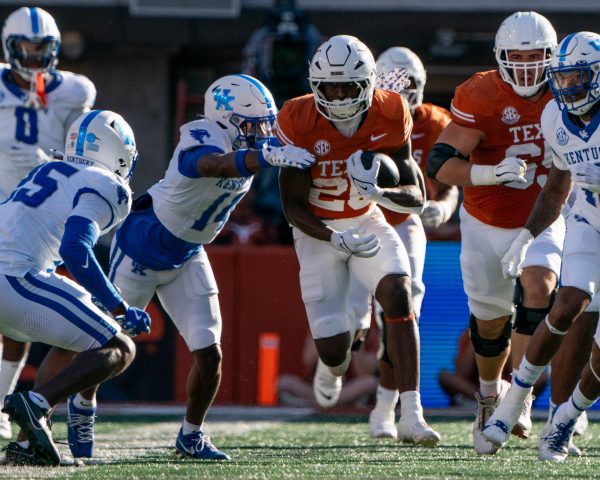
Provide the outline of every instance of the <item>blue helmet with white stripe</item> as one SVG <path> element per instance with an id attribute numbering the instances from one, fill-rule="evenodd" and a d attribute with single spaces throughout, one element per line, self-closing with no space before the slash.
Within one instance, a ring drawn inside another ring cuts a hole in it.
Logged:
<path id="1" fill-rule="evenodd" d="M 4 24 L 2 32 L 2 42 L 5 59 L 24 79 L 31 80 L 39 72 L 49 71 L 55 69 L 58 62 L 58 55 L 61 39 L 60 32 L 53 17 L 43 9 L 36 7 L 21 7 L 9 15 Z M 26 43 L 33 44 L 28 49 Z"/>
<path id="2" fill-rule="evenodd" d="M 565 110 L 575 115 L 582 115 L 588 112 L 600 98 L 600 34 L 584 31 L 569 35 L 562 40 L 551 62 L 551 66 L 548 73 L 548 79 L 553 95 L 561 110 Z"/>
<path id="3" fill-rule="evenodd" d="M 204 116 L 208 119 L 218 124 L 227 134 L 231 140 L 234 149 L 248 148 L 259 149 L 262 144 L 271 140 L 273 136 L 273 127 L 276 119 L 277 109 L 272 95 L 265 85 L 249 75 L 237 74 L 224 76 L 211 84 L 205 93 Z"/>
<path id="4" fill-rule="evenodd" d="M 130 178 L 135 168 L 138 158 L 134 135 L 131 128 L 121 115 L 107 110 L 93 110 L 83 114 L 74 121 L 68 131 L 65 145 L 64 160 L 68 162 L 104 168 L 126 180 Z"/>

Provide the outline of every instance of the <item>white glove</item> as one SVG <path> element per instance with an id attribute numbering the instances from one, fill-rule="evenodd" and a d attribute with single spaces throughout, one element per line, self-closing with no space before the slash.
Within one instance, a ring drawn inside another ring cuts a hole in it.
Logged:
<path id="1" fill-rule="evenodd" d="M 375 197 L 375 199 L 382 196 L 383 191 L 377 184 L 377 177 L 380 166 L 380 159 L 375 155 L 370 169 L 366 169 L 363 165 L 361 158 L 363 152 L 362 150 L 358 150 L 351 155 L 346 159 L 347 165 L 347 174 L 349 179 L 361 196 L 368 198 Z"/>
<path id="2" fill-rule="evenodd" d="M 432 200 L 428 200 L 425 205 L 424 209 L 420 216 L 424 227 L 429 228 L 436 228 L 449 220 L 452 214 L 451 208 L 446 201 L 444 202 Z"/>
<path id="3" fill-rule="evenodd" d="M 572 171 L 572 178 L 576 185 L 580 187 L 593 192 L 600 193 L 600 164 L 587 163 L 577 167 L 576 170 Z"/>
<path id="4" fill-rule="evenodd" d="M 525 176 L 527 170 L 527 166 L 526 162 L 519 158 L 515 157 L 507 157 L 497 165 L 471 165 L 470 178 L 472 185 L 492 185 L 509 183 L 515 181 L 521 183 L 527 183 Z"/>
<path id="5" fill-rule="evenodd" d="M 342 232 L 333 231 L 329 242 L 338 250 L 344 253 L 351 254 L 361 257 L 372 257 L 381 249 L 380 240 L 373 234 L 368 234 L 363 230 L 354 227 Z"/>
<path id="6" fill-rule="evenodd" d="M 38 165 L 53 160 L 44 150 L 39 147 L 35 149 L 31 148 L 21 148 L 13 146 L 12 148 L 8 150 L 8 154 L 11 163 L 15 166 L 25 168 L 33 168 Z"/>
<path id="7" fill-rule="evenodd" d="M 534 238 L 530 231 L 524 227 L 511 244 L 507 253 L 503 257 L 501 261 L 504 278 L 516 278 L 520 276 L 522 270 L 521 266 L 525 258 L 526 252 Z"/>
<path id="8" fill-rule="evenodd" d="M 311 167 L 317 159 L 305 149 L 290 145 L 286 145 L 282 147 L 268 145 L 264 145 L 260 153 L 260 155 L 265 162 L 273 166 L 282 167 L 293 167 L 303 169 Z"/>

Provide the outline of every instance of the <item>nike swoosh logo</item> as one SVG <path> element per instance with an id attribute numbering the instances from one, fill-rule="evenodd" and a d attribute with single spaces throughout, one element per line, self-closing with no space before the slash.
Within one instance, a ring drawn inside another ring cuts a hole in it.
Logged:
<path id="1" fill-rule="evenodd" d="M 89 265 L 89 256 L 90 255 L 86 254 L 86 258 L 85 262 L 82 266 L 83 269 L 87 269 Z"/>
<path id="2" fill-rule="evenodd" d="M 331 395 L 327 395 L 320 390 L 317 391 L 322 395 L 322 396 L 328 400 L 331 400 L 332 396 Z"/>
<path id="3" fill-rule="evenodd" d="M 139 314 L 136 310 L 134 313 L 134 315 L 137 321 L 141 320 L 142 316 L 143 315 Z"/>
<path id="4" fill-rule="evenodd" d="M 387 132 L 379 135 L 374 135 L 372 134 L 370 138 L 372 142 L 373 141 L 376 141 L 382 138 L 387 135 Z"/>
<path id="5" fill-rule="evenodd" d="M 426 135 L 423 133 L 416 133 L 411 135 L 411 140 L 415 140 L 423 137 Z"/>
<path id="6" fill-rule="evenodd" d="M 21 393 L 21 397 L 23 398 L 23 402 L 30 420 L 30 425 L 34 427 L 35 429 L 39 430 L 43 430 L 43 428 L 39 422 L 39 420 L 34 416 L 32 411 L 29 405 Z"/>

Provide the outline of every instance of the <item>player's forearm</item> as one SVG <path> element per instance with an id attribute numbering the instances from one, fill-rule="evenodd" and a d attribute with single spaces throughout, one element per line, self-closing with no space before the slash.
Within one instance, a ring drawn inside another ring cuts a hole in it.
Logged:
<path id="1" fill-rule="evenodd" d="M 407 185 L 394 188 L 384 189 L 384 193 L 383 198 L 379 199 L 378 203 L 387 208 L 396 212 L 421 214 L 426 199 L 423 191 L 417 185 Z"/>
<path id="2" fill-rule="evenodd" d="M 284 213 L 289 223 L 307 235 L 320 240 L 329 241 L 333 230 L 328 227 L 315 215 L 306 207 L 298 206 L 294 206 L 292 207 L 284 207 Z"/>
<path id="3" fill-rule="evenodd" d="M 527 222 L 525 226 L 535 238 L 547 228 L 554 223 L 561 213 L 564 207 L 565 203 L 562 199 L 558 198 L 554 195 L 545 195 L 543 191 L 538 198 Z"/>

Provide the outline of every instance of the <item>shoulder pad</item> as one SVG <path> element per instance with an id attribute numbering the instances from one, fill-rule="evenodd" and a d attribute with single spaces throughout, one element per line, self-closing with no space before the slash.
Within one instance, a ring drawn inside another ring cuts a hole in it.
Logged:
<path id="1" fill-rule="evenodd" d="M 177 147 L 182 150 L 188 150 L 200 146 L 213 146 L 219 148 L 225 153 L 232 151 L 231 140 L 224 130 L 215 123 L 207 119 L 201 119 L 186 123 L 180 127 L 180 139 Z"/>
<path id="2" fill-rule="evenodd" d="M 376 108 L 382 116 L 390 120 L 400 120 L 404 118 L 409 109 L 408 103 L 406 101 L 400 94 L 392 91 L 376 89 L 374 94 L 372 108 Z"/>
<path id="3" fill-rule="evenodd" d="M 79 191 L 89 189 L 89 193 L 96 193 L 109 203 L 114 213 L 113 225 L 115 225 L 125 218 L 130 212 L 132 201 L 132 193 L 129 185 L 122 178 L 115 175 L 106 170 L 96 167 L 85 167 L 88 176 L 87 183 L 88 187 L 84 187 Z"/>
<path id="4" fill-rule="evenodd" d="M 316 108 L 313 94 L 308 94 L 303 96 L 294 98 L 286 101 L 277 116 L 278 131 L 285 137 L 293 141 L 295 133 L 305 133 L 312 130 L 320 114 Z"/>
<path id="5" fill-rule="evenodd" d="M 84 75 L 63 71 L 58 72 L 62 77 L 62 83 L 57 87 L 55 91 L 48 93 L 56 98 L 60 98 L 64 103 L 71 106 L 75 109 L 91 109 L 95 103 L 96 95 L 96 89 L 93 83 Z"/>

